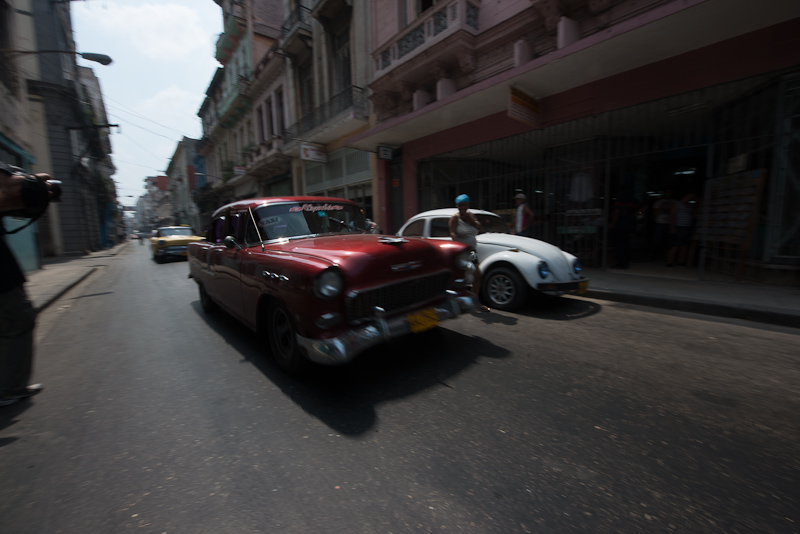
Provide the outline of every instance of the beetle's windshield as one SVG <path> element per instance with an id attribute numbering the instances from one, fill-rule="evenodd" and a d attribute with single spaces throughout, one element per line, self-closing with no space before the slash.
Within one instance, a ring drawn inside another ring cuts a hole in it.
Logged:
<path id="1" fill-rule="evenodd" d="M 476 214 L 476 217 L 483 228 L 483 233 L 503 233 L 507 234 L 511 233 L 509 227 L 501 217 L 497 215 L 480 214 Z"/>
<path id="2" fill-rule="evenodd" d="M 363 212 L 357 205 L 342 201 L 338 202 L 334 200 L 327 202 L 306 202 L 290 203 L 262 206 L 253 210 L 254 216 L 262 239 L 267 240 L 333 233 L 367 233 L 367 226 Z"/>

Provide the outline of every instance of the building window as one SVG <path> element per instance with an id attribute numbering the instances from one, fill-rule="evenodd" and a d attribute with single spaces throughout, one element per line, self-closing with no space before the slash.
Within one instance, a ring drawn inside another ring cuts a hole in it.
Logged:
<path id="1" fill-rule="evenodd" d="M 273 135 L 274 129 L 272 102 L 272 98 L 266 100 L 265 108 L 266 112 L 266 118 L 265 122 L 266 126 L 266 139 L 271 139 Z"/>
<path id="2" fill-rule="evenodd" d="M 282 89 L 278 88 L 275 93 L 275 100 L 276 126 L 276 134 L 282 135 L 284 131 L 285 127 L 284 118 L 284 107 Z"/>
<path id="3" fill-rule="evenodd" d="M 313 78 L 311 61 L 310 60 L 303 63 L 298 66 L 298 86 L 300 101 L 300 114 L 302 118 L 310 117 L 313 110 Z"/>
<path id="4" fill-rule="evenodd" d="M 437 0 L 417 0 L 417 16 L 423 13 L 430 8 L 434 6 L 437 2 Z"/>
<path id="5" fill-rule="evenodd" d="M 350 43 L 350 22 L 348 13 L 347 18 L 337 21 L 336 29 L 331 38 L 333 61 L 333 67 L 332 71 L 333 81 L 333 94 L 336 95 L 352 86 L 352 73 Z"/>

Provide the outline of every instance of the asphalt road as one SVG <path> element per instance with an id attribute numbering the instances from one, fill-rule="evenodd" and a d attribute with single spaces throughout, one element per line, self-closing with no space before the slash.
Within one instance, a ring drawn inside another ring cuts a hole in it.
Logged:
<path id="1" fill-rule="evenodd" d="M 4 534 L 51 533 L 392 533 L 415 532 L 512 533 L 800 533 L 800 457 L 800 358 L 798 330 L 667 313 L 608 302 L 567 298 L 535 303 L 518 315 L 496 312 L 459 318 L 434 331 L 374 349 L 346 368 L 324 368 L 302 380 L 288 378 L 268 360 L 267 343 L 225 315 L 204 316 L 186 262 L 154 263 L 145 247 L 131 246 L 117 257 L 99 259 L 100 270 L 40 315 L 35 378 L 47 387 L 34 399 L 0 410 L 0 531 Z"/>

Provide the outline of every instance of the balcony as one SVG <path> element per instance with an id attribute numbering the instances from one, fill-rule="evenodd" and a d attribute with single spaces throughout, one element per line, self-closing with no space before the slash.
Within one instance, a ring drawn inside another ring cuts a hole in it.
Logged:
<path id="1" fill-rule="evenodd" d="M 310 48 L 312 40 L 312 33 L 311 25 L 312 21 L 311 10 L 304 6 L 296 6 L 285 20 L 282 26 L 281 37 L 283 52 L 290 56 L 296 56 L 301 53 L 306 48 Z"/>
<path id="2" fill-rule="evenodd" d="M 424 51 L 428 50 L 461 31 L 473 36 L 477 35 L 479 31 L 479 24 L 478 20 L 480 0 L 450 0 L 445 2 L 441 2 L 430 8 L 391 40 L 380 47 L 373 54 L 373 59 L 375 63 L 375 80 L 379 79 L 394 69 L 407 62 Z"/>
<path id="3" fill-rule="evenodd" d="M 223 95 L 220 107 L 220 115 L 219 122 L 222 127 L 228 129 L 235 125 L 250 108 L 251 101 L 247 94 L 250 84 L 250 80 L 243 76 L 238 76 L 233 86 L 228 88 L 227 92 Z"/>
<path id="4" fill-rule="evenodd" d="M 283 140 L 281 136 L 275 135 L 270 139 L 263 141 L 246 152 L 244 156 L 244 161 L 247 167 L 247 174 L 252 176 L 261 177 L 268 177 L 288 171 L 290 168 L 291 158 L 282 152 Z"/>
<path id="5" fill-rule="evenodd" d="M 308 141 L 319 143 L 327 143 L 348 132 L 366 122 L 366 100 L 363 88 L 353 86 L 336 95 L 327 102 L 299 120 L 285 131 L 283 138 L 285 145 L 290 146 L 301 138 Z"/>

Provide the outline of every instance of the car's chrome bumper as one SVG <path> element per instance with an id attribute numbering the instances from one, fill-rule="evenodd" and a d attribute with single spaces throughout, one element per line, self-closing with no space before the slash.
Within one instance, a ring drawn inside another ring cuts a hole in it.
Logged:
<path id="1" fill-rule="evenodd" d="M 310 360 L 320 364 L 329 365 L 336 365 L 345 364 L 367 349 L 400 336 L 411 333 L 411 326 L 406 315 L 401 315 L 390 318 L 378 318 L 369 324 L 360 326 L 343 334 L 338 337 L 326 339 L 312 339 L 297 335 L 299 345 L 304 348 Z M 453 291 L 449 291 L 447 300 L 433 307 L 440 321 L 453 318 L 476 309 L 478 305 L 477 299 L 470 293 L 459 295 Z"/>
<path id="2" fill-rule="evenodd" d="M 540 283 L 536 286 L 537 290 L 543 293 L 554 295 L 570 294 L 581 295 L 587 292 L 589 280 L 585 278 L 582 279 L 568 282 L 558 282 L 550 283 L 546 282 Z"/>
<path id="3" fill-rule="evenodd" d="M 156 250 L 154 254 L 157 256 L 187 256 L 188 247 L 185 245 L 176 245 L 174 246 L 169 246 L 160 248 Z"/>

